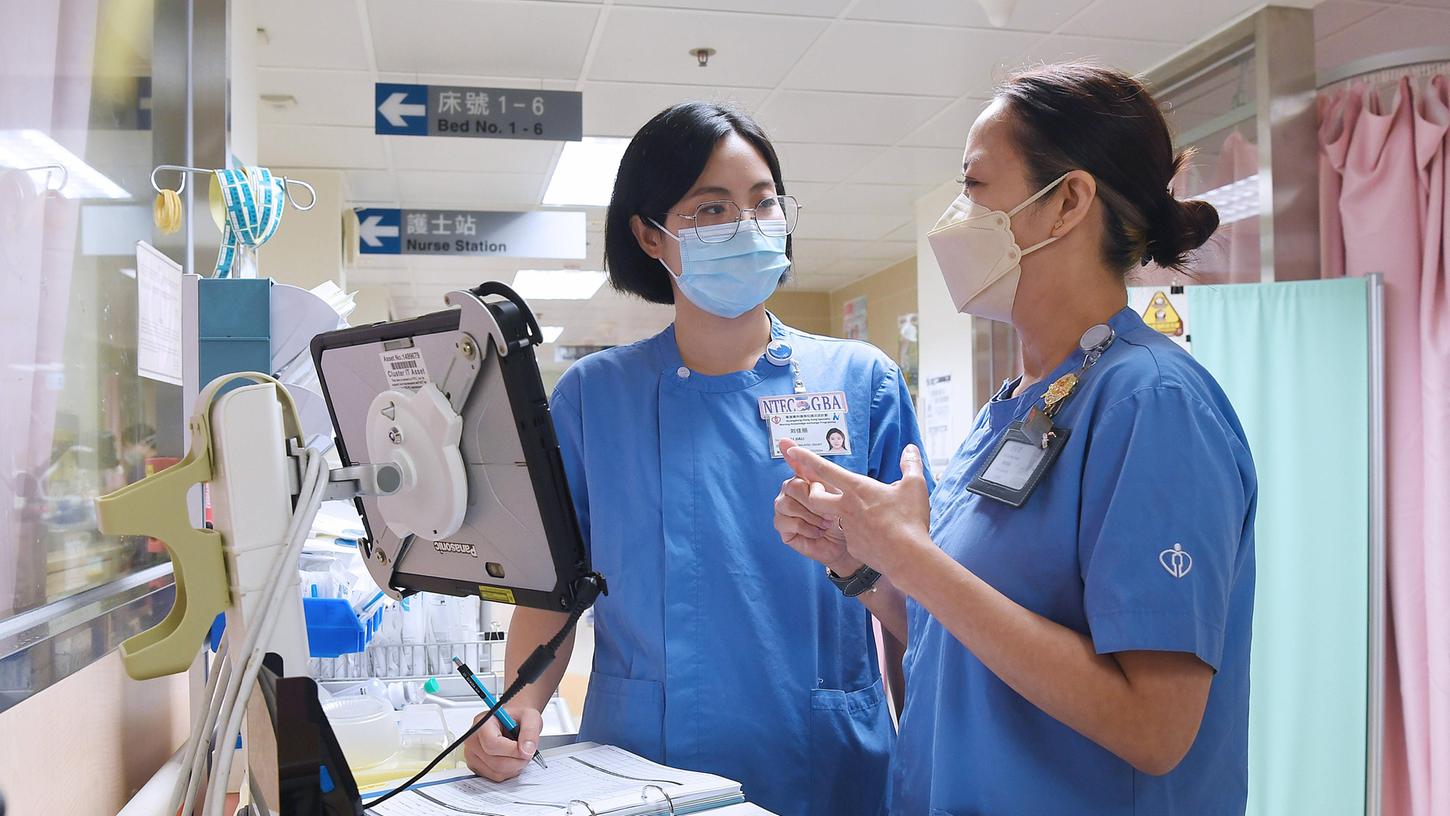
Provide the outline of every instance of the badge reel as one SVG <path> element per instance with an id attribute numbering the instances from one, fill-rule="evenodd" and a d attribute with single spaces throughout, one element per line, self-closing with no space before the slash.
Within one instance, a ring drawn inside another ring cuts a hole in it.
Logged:
<path id="1" fill-rule="evenodd" d="M 1080 340 L 1080 349 L 1085 355 L 1082 366 L 1053 382 L 1044 395 L 1041 410 L 1035 404 L 1023 419 L 1012 422 L 984 465 L 967 486 L 970 492 L 1016 507 L 1023 505 L 1061 453 L 1071 429 L 1055 425 L 1053 420 L 1079 384 L 1087 370 L 1093 366 L 1115 339 L 1115 332 L 1104 323 L 1088 329 Z"/>
<path id="2" fill-rule="evenodd" d="M 773 459 L 783 458 L 779 446 L 783 439 L 789 439 L 807 450 L 822 456 L 845 456 L 851 454 L 850 434 L 847 419 L 849 408 L 846 394 L 842 391 L 824 392 L 807 392 L 798 361 L 794 360 L 792 347 L 784 340 L 775 340 L 766 349 L 765 358 L 775 366 L 791 368 L 793 394 L 760 398 L 759 403 L 760 416 L 769 430 L 770 454 Z"/>

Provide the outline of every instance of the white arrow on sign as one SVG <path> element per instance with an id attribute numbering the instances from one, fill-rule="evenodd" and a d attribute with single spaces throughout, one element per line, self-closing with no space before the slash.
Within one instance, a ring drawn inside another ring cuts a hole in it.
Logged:
<path id="1" fill-rule="evenodd" d="M 394 92 L 382 104 L 378 106 L 378 110 L 393 127 L 405 127 L 409 124 L 404 117 L 411 116 L 426 116 L 427 108 L 425 104 L 405 104 L 406 94 L 402 92 Z"/>
<path id="2" fill-rule="evenodd" d="M 370 215 L 359 226 L 359 236 L 362 242 L 371 247 L 379 247 L 383 245 L 379 238 L 399 238 L 399 227 L 394 225 L 381 225 L 381 215 Z"/>

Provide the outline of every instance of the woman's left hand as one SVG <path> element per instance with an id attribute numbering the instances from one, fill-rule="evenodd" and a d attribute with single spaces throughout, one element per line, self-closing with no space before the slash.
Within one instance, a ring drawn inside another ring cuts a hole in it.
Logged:
<path id="1" fill-rule="evenodd" d="M 932 546 L 929 535 L 930 511 L 929 492 L 919 450 L 915 445 L 908 445 L 901 455 L 902 480 L 889 485 L 844 469 L 785 439 L 780 445 L 783 455 L 798 477 L 811 483 L 809 494 L 802 499 L 802 504 L 819 517 L 838 522 L 846 534 L 846 546 L 851 556 L 889 577 L 912 562 L 923 549 Z"/>

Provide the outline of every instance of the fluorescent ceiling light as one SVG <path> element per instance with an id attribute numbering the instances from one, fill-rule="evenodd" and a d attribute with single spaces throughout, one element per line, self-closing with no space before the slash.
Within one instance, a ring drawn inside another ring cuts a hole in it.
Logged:
<path id="1" fill-rule="evenodd" d="M 580 142 L 566 142 L 543 198 L 542 204 L 556 206 L 608 206 L 611 197 L 619 163 L 630 140 L 623 138 L 586 137 Z"/>
<path id="2" fill-rule="evenodd" d="M 564 331 L 564 327 L 556 326 L 542 326 L 541 330 L 543 337 L 543 343 L 548 344 L 556 342 Z"/>
<path id="3" fill-rule="evenodd" d="M 1260 209 L 1259 198 L 1259 175 L 1255 173 L 1247 177 L 1215 189 L 1190 197 L 1206 201 L 1214 206 L 1219 213 L 1220 227 L 1258 215 Z"/>
<path id="4" fill-rule="evenodd" d="M 526 300 L 589 300 L 600 289 L 605 279 L 605 273 L 598 271 L 564 270 L 525 270 L 517 272 L 512 288 Z"/>
<path id="5" fill-rule="evenodd" d="M 32 129 L 0 130 L 0 166 L 15 168 L 30 168 L 59 164 L 66 168 L 67 182 L 60 192 L 64 197 L 86 199 L 130 199 L 131 195 L 113 181 L 42 132 Z"/>

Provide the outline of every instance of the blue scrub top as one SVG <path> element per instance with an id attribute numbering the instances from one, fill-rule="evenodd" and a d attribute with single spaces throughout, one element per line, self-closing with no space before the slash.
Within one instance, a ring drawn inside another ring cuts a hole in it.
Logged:
<path id="1" fill-rule="evenodd" d="M 932 497 L 932 539 L 954 559 L 1023 607 L 1090 637 L 1098 654 L 1136 650 L 1190 652 L 1216 670 L 1199 734 L 1183 762 L 1166 776 L 1148 776 L 1058 721 L 1008 687 L 918 604 L 909 603 L 910 639 L 906 661 L 907 693 L 895 766 L 893 814 L 1136 814 L 1210 816 L 1244 813 L 1246 805 L 1250 635 L 1254 584 L 1253 527 L 1258 484 L 1243 429 L 1219 385 L 1185 352 L 1126 308 L 1109 321 L 1118 337 L 1063 407 L 1056 423 L 1072 430 L 1059 458 L 1020 510 L 968 492 L 966 488 L 1010 423 L 1023 417 L 1056 378 L 1080 367 L 1083 355 L 1077 351 L 1046 379 L 1012 396 L 1013 383 L 984 408 Z"/>
<path id="2" fill-rule="evenodd" d="M 772 459 L 770 437 L 758 405 L 760 398 L 794 393 L 793 370 L 761 358 L 752 370 L 713 377 L 694 373 L 683 365 L 672 327 L 648 341 L 591 354 L 568 369 L 555 390 L 552 409 L 571 491 L 595 568 L 607 578 L 610 593 L 595 605 L 595 658 L 579 737 L 613 744 L 673 766 L 716 773 L 742 782 L 748 799 L 779 814 L 878 814 L 886 805 L 893 734 L 867 611 L 830 584 L 822 567 L 790 550 L 773 527 L 773 500 L 791 472 L 782 459 Z M 772 317 L 772 335 L 791 346 L 807 391 L 845 391 L 850 454 L 833 459 L 842 466 L 887 482 L 898 481 L 901 450 L 921 440 L 908 392 L 898 368 L 878 350 L 864 343 L 818 337 L 786 328 Z"/>

